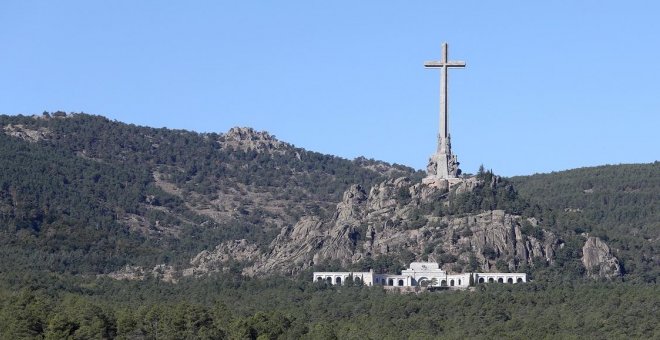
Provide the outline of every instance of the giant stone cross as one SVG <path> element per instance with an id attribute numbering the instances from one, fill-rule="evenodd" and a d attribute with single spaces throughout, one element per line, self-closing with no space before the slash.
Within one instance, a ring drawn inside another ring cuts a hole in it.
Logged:
<path id="1" fill-rule="evenodd" d="M 451 149 L 450 136 L 448 130 L 448 107 L 447 90 L 448 68 L 461 67 L 466 67 L 465 61 L 448 61 L 448 47 L 447 43 L 442 43 L 442 61 L 428 61 L 423 65 L 427 68 L 441 68 L 440 103 L 440 116 L 438 142 L 437 150 L 435 154 L 431 156 L 427 170 L 429 178 L 442 179 L 456 178 L 460 173 L 456 156 L 452 154 Z"/>

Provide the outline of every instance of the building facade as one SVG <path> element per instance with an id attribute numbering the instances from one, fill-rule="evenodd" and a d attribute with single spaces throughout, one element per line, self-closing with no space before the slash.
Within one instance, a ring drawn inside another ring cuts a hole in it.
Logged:
<path id="1" fill-rule="evenodd" d="M 440 268 L 438 263 L 432 262 L 412 262 L 408 269 L 402 270 L 401 275 L 391 274 L 377 274 L 372 271 L 366 272 L 313 272 L 313 280 L 316 282 L 326 282 L 333 285 L 343 285 L 349 280 L 369 286 L 379 285 L 383 286 L 402 287 L 444 287 L 467 288 L 470 284 L 470 276 L 472 276 L 475 284 L 480 283 L 506 283 L 511 284 L 527 282 L 527 273 L 471 273 L 449 274 Z"/>

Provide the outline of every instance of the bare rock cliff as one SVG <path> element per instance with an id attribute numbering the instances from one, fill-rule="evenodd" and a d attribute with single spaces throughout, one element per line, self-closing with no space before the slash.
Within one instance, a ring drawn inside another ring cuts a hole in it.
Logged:
<path id="1" fill-rule="evenodd" d="M 368 194 L 360 185 L 353 185 L 344 194 L 332 218 L 326 220 L 313 216 L 304 217 L 293 226 L 284 227 L 265 253 L 258 253 L 257 247 L 242 243 L 238 250 L 232 248 L 233 241 L 224 243 L 211 252 L 204 252 L 191 261 L 191 268 L 186 269 L 186 274 L 203 273 L 223 268 L 214 262 L 226 260 L 229 253 L 244 254 L 248 248 L 251 264 L 244 269 L 244 274 L 251 275 L 277 272 L 284 273 L 295 273 L 317 264 L 335 261 L 347 266 L 367 258 L 407 251 L 411 252 L 416 258 L 437 261 L 448 271 L 477 270 L 489 271 L 502 270 L 502 265 L 513 271 L 538 259 L 553 262 L 555 250 L 562 243 L 557 236 L 547 231 L 535 232 L 534 236 L 523 233 L 523 223 L 539 228 L 534 220 L 508 214 L 501 210 L 489 211 L 461 216 L 435 216 L 431 213 L 422 211 L 422 205 L 444 197 L 451 191 L 470 190 L 485 184 L 470 178 L 453 186 L 430 186 L 419 183 L 412 183 L 408 178 L 398 178 L 383 182 L 371 188 Z"/>
<path id="2" fill-rule="evenodd" d="M 582 263 L 587 271 L 587 275 L 591 277 L 604 277 L 610 278 L 622 275 L 618 259 L 612 255 L 610 249 L 607 244 L 597 237 L 588 237 L 582 249 L 583 256 L 582 259 Z"/>

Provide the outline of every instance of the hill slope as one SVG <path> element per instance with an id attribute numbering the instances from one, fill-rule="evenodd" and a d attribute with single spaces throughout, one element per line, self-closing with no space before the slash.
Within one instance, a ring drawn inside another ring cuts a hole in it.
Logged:
<path id="1" fill-rule="evenodd" d="M 646 281 L 655 281 L 660 275 L 660 161 L 649 164 L 636 164 L 610 165 L 577 169 L 547 174 L 540 174 L 510 178 L 522 196 L 535 203 L 554 210 L 556 218 L 555 225 L 561 230 L 595 235 L 607 241 L 619 259 L 626 273 L 643 276 Z"/>
<path id="2" fill-rule="evenodd" d="M 46 270 L 91 273 L 109 272 L 126 264 L 151 265 L 164 262 L 171 264 L 188 261 L 195 253 L 229 239 L 246 238 L 257 244 L 268 244 L 283 225 L 294 224 L 299 217 L 311 211 L 324 216 L 340 199 L 342 192 L 353 182 L 370 184 L 395 176 L 420 176 L 413 169 L 360 158 L 354 161 L 307 151 L 279 141 L 266 133 L 244 128 L 235 128 L 225 134 L 208 134 L 133 126 L 86 114 L 58 115 L 36 117 L 0 116 L 0 205 L 1 241 L 3 268 Z"/>
<path id="3" fill-rule="evenodd" d="M 597 236 L 611 245 L 628 277 L 654 282 L 658 274 L 658 164 L 602 167 L 598 172 L 580 169 L 564 173 L 504 179 L 482 171 L 468 189 L 448 192 L 428 190 L 418 184 L 424 174 L 411 168 L 360 158 L 352 161 L 301 149 L 249 128 L 235 128 L 224 134 L 148 128 L 114 122 L 99 116 L 59 113 L 36 117 L 0 116 L 0 262 L 5 273 L 24 270 L 92 274 L 115 272 L 122 267 L 184 270 L 197 260 L 208 270 L 246 270 L 259 273 L 296 272 L 306 269 L 354 266 L 395 270 L 407 261 L 426 258 L 442 262 L 447 270 L 527 270 L 539 277 L 577 277 L 588 271 L 583 268 L 583 247 L 589 236 Z M 600 252 L 609 257 L 607 245 Z M 237 262 L 239 254 L 248 254 Z"/>

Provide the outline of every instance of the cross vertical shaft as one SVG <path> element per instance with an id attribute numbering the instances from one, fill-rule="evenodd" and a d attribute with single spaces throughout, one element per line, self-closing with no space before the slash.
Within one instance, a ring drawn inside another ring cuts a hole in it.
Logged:
<path id="1" fill-rule="evenodd" d="M 465 62 L 461 61 L 448 61 L 448 45 L 446 42 L 442 44 L 442 57 L 441 61 L 430 61 L 425 63 L 424 66 L 428 68 L 441 68 L 440 100 L 439 139 L 438 151 L 442 153 L 447 153 L 449 132 L 448 125 L 448 68 L 465 67 Z"/>
<path id="2" fill-rule="evenodd" d="M 442 63 L 446 66 L 443 66 L 441 70 L 440 109 L 439 131 L 442 135 L 442 138 L 445 139 L 448 137 L 448 118 L 447 114 L 448 110 L 448 98 L 447 100 L 448 91 L 447 87 L 448 81 L 447 63 L 448 57 L 448 44 L 443 42 L 442 47 Z"/>
<path id="3" fill-rule="evenodd" d="M 451 152 L 448 122 L 448 68 L 457 67 L 465 67 L 465 62 L 461 61 L 448 61 L 448 43 L 442 43 L 442 59 L 439 61 L 431 61 L 425 62 L 424 66 L 428 68 L 441 68 L 440 97 L 440 111 L 439 124 L 438 145 L 436 154 L 432 158 L 432 163 L 436 164 L 432 175 L 441 178 L 451 178 L 456 177 L 458 163 L 455 156 Z"/>

